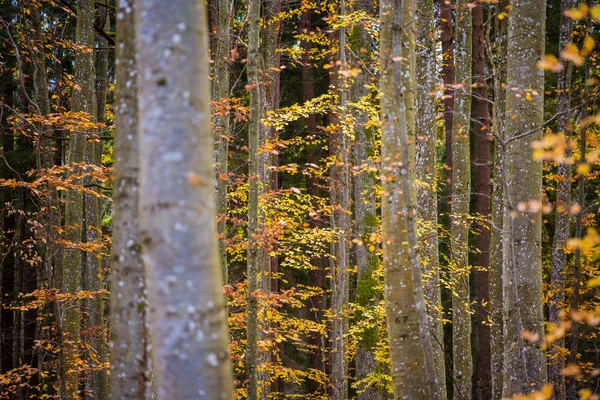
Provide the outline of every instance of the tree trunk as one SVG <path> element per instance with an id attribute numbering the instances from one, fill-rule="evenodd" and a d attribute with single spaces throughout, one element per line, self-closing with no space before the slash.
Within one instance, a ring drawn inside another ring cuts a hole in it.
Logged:
<path id="1" fill-rule="evenodd" d="M 491 139 L 488 94 L 486 79 L 486 65 L 482 2 L 478 0 L 472 10 L 473 16 L 473 70 L 475 86 L 473 100 L 473 136 L 476 140 L 477 159 L 475 170 L 477 178 L 477 213 L 479 218 L 489 221 L 490 215 L 490 143 Z M 475 326 L 478 343 L 478 356 L 475 360 L 473 392 L 477 399 L 488 399 L 492 398 L 491 355 L 489 316 L 489 309 L 485 304 L 489 304 L 490 294 L 489 272 L 490 262 L 490 230 L 487 223 L 477 223 L 476 229 L 478 233 L 475 239 L 475 247 L 478 251 L 475 255 L 475 283 L 476 311 Z"/>
<path id="2" fill-rule="evenodd" d="M 248 131 L 249 165 L 248 178 L 249 184 L 248 207 L 248 218 L 247 285 L 247 343 L 246 354 L 247 396 L 249 400 L 257 400 L 259 396 L 258 368 L 259 356 L 257 344 L 258 340 L 258 282 L 259 274 L 262 264 L 262 249 L 260 237 L 262 233 L 262 220 L 259 208 L 259 201 L 262 190 L 262 176 L 261 159 L 259 152 L 261 141 L 261 123 L 263 95 L 262 81 L 260 77 L 260 22 L 261 0 L 250 0 L 248 4 L 248 52 L 247 73 L 250 96 L 250 108 L 251 118 Z"/>
<path id="3" fill-rule="evenodd" d="M 502 286 L 503 252 L 503 221 L 504 209 L 503 176 L 503 152 L 500 142 L 504 136 L 504 118 L 506 94 L 505 86 L 506 82 L 506 59 L 508 18 L 499 19 L 498 17 L 508 4 L 508 0 L 502 0 L 496 8 L 495 20 L 496 24 L 495 28 L 496 34 L 495 42 L 496 52 L 495 62 L 491 62 L 494 82 L 494 103 L 492 109 L 493 131 L 496 136 L 494 155 L 491 222 L 490 231 L 490 290 L 489 311 L 492 324 L 490 328 L 490 340 L 492 392 L 492 400 L 498 400 L 502 397 L 504 348 L 503 341 L 503 290 Z"/>
<path id="4" fill-rule="evenodd" d="M 215 195 L 217 210 L 217 223 L 219 239 L 219 252 L 223 283 L 228 284 L 228 273 L 226 243 L 227 227 L 227 196 L 229 179 L 228 174 L 228 163 L 229 143 L 231 139 L 229 111 L 224 116 L 213 112 L 214 124 L 214 137 L 215 147 L 213 153 L 213 162 L 216 166 L 215 171 Z M 218 20 L 215 37 L 216 45 L 213 74 L 212 97 L 215 102 L 226 101 L 230 96 L 230 52 L 232 44 L 231 33 L 231 24 L 234 2 L 226 0 L 217 0 L 218 6 Z"/>
<path id="5" fill-rule="evenodd" d="M 113 228 L 111 274 L 111 395 L 113 399 L 144 400 L 150 398 L 149 371 L 150 358 L 148 353 L 149 337 L 147 330 L 147 305 L 145 293 L 145 281 L 141 253 L 140 222 L 138 218 L 139 169 L 138 116 L 137 96 L 138 92 L 137 78 L 138 70 L 136 60 L 136 29 L 133 9 L 135 5 L 124 0 L 119 0 L 117 6 L 117 39 L 115 68 L 116 82 L 114 164 Z"/>
<path id="6" fill-rule="evenodd" d="M 577 200 L 580 210 L 576 215 L 575 234 L 575 239 L 581 239 L 583 236 L 583 220 L 585 207 L 586 191 L 586 179 L 585 174 L 581 173 L 578 177 L 577 188 Z M 571 312 L 577 312 L 579 308 L 580 285 L 581 273 L 581 248 L 575 248 L 572 295 L 570 304 L 571 306 Z M 569 358 L 568 363 L 573 364 L 577 364 L 578 357 L 579 329 L 579 321 L 573 320 L 571 331 L 571 340 L 569 346 Z M 580 152 L 579 164 L 585 163 L 585 157 L 587 149 L 587 126 L 583 126 L 580 133 L 579 154 Z M 567 398 L 576 398 L 577 384 L 576 376 L 570 376 L 567 382 L 566 388 Z M 586 80 L 590 78 L 590 62 L 585 62 L 585 76 Z M 587 107 L 581 108 L 581 120 L 585 120 L 587 114 Z M 588 92 L 587 86 L 583 91 L 587 98 Z"/>
<path id="7" fill-rule="evenodd" d="M 444 123 L 446 146 L 446 163 L 447 191 L 448 201 L 450 201 L 452 190 L 451 182 L 452 180 L 452 138 L 454 105 L 454 90 L 452 87 L 455 81 L 454 46 L 454 41 L 453 18 L 452 13 L 453 9 L 451 0 L 440 0 L 440 24 L 442 48 L 443 59 L 442 66 L 442 72 L 444 87 Z"/>
<path id="8" fill-rule="evenodd" d="M 330 167 L 332 216 L 331 221 L 332 228 L 337 235 L 331 245 L 331 288 L 332 292 L 331 297 L 332 316 L 331 339 L 332 344 L 331 365 L 332 370 L 331 374 L 332 400 L 345 400 L 348 396 L 348 364 L 346 358 L 347 341 L 346 337 L 348 325 L 346 310 L 347 310 L 349 292 L 348 287 L 348 255 L 347 248 L 349 196 L 348 147 L 346 133 L 347 80 L 339 71 L 347 70 L 346 51 L 346 29 L 343 25 L 339 30 L 339 69 L 336 82 L 339 99 L 339 127 L 332 138 L 332 144 L 333 160 Z M 340 1 L 340 17 L 345 15 L 345 0 Z"/>
<path id="9" fill-rule="evenodd" d="M 548 303 L 548 320 L 551 325 L 557 328 L 561 324 L 560 317 L 560 312 L 565 306 L 565 287 L 564 270 L 568 259 L 565 250 L 570 233 L 571 221 L 570 207 L 571 199 L 571 166 L 566 162 L 558 164 L 557 171 L 556 202 L 555 204 L 556 218 L 552 249 L 552 262 L 550 276 L 552 295 Z M 557 92 L 557 107 L 556 111 L 558 115 L 556 129 L 559 134 L 563 134 L 567 138 L 571 138 L 568 126 L 570 118 L 569 112 L 570 104 L 570 91 L 572 64 L 567 62 L 565 68 L 558 73 Z M 565 365 L 565 358 L 563 353 L 565 345 L 564 336 L 550 344 L 549 353 L 549 381 L 553 383 L 554 394 L 553 399 L 558 400 L 566 400 L 565 378 L 561 372 Z M 563 49 L 570 40 L 573 29 L 573 23 L 572 19 L 564 15 L 565 11 L 573 8 L 574 4 L 573 0 L 562 0 L 561 5 L 561 25 L 559 39 L 559 49 Z M 569 151 L 567 156 L 571 156 Z"/>
<path id="10" fill-rule="evenodd" d="M 436 171 L 437 103 L 434 95 L 439 81 L 436 58 L 436 37 L 434 20 L 435 10 L 433 0 L 420 0 L 417 4 L 416 33 L 417 43 L 416 68 L 416 177 L 420 183 L 416 188 L 417 204 L 417 215 L 423 227 L 423 235 L 421 239 L 421 255 L 424 286 L 424 296 L 427 307 L 428 325 L 432 339 L 432 346 L 439 398 L 445 400 L 447 396 L 446 389 L 444 347 L 441 294 L 439 271 L 438 234 L 437 177 Z"/>
<path id="11" fill-rule="evenodd" d="M 381 38 L 380 45 L 381 81 L 380 79 L 382 130 L 382 171 L 383 175 L 382 226 L 385 279 L 386 310 L 392 369 L 393 384 L 396 398 L 415 399 L 439 399 L 431 342 L 422 289 L 420 264 L 416 252 L 417 243 L 411 196 L 411 183 L 408 178 L 409 159 L 407 122 L 403 85 L 404 80 L 403 55 L 403 6 L 401 0 L 385 0 L 380 3 Z"/>
<path id="12" fill-rule="evenodd" d="M 372 189 L 376 184 L 376 175 L 372 170 L 375 166 L 374 159 L 376 155 L 375 140 L 375 133 L 373 129 L 365 126 L 368 121 L 368 114 L 360 111 L 355 117 L 355 139 L 353 145 L 353 164 L 355 168 L 354 193 L 355 237 L 363 242 L 356 249 L 357 275 L 356 303 L 363 307 L 368 308 L 372 307 L 380 301 L 381 294 L 377 287 L 379 283 L 378 277 L 374 274 L 380 265 L 376 247 L 372 251 L 369 247 L 371 235 L 377 234 L 377 199 Z M 371 67 L 372 47 L 370 34 L 360 25 L 353 27 L 351 46 L 354 57 L 352 68 L 360 68 L 361 72 L 354 80 L 350 93 L 350 101 L 355 102 L 366 99 L 372 92 L 367 86 L 370 82 L 369 68 Z M 358 340 L 355 359 L 356 367 L 356 378 L 359 382 L 375 372 L 377 367 L 374 350 L 378 340 L 378 331 L 376 327 L 366 328 Z M 381 393 L 371 386 L 359 383 L 359 400 L 378 400 L 382 398 Z M 364 11 L 368 15 L 372 15 L 374 7 L 372 0 L 362 0 L 355 5 L 356 10 Z M 357 323 L 361 318 L 361 314 L 355 316 Z"/>
<path id="13" fill-rule="evenodd" d="M 176 400 L 197 398 L 232 399 L 232 369 L 228 351 L 227 323 L 219 262 L 212 168 L 212 139 L 210 125 L 210 86 L 208 60 L 208 26 L 203 1 L 183 1 L 137 0 L 137 47 L 140 78 L 138 82 L 140 130 L 140 216 L 142 247 L 146 271 L 153 349 L 153 373 L 156 378 L 158 397 Z"/>
<path id="14" fill-rule="evenodd" d="M 96 99 L 94 93 L 95 86 L 94 73 L 94 55 L 92 50 L 94 46 L 94 0 L 82 0 L 78 2 L 77 13 L 77 45 L 82 47 L 77 50 L 75 60 L 75 81 L 81 89 L 73 91 L 72 112 L 84 112 L 95 121 L 96 114 Z M 79 352 L 80 312 L 78 301 L 74 301 L 63 310 L 63 344 L 62 354 L 64 358 L 64 368 L 63 377 L 65 385 L 64 399 L 70 399 L 78 398 L 78 374 L 77 361 L 80 357 Z M 84 208 L 84 197 L 81 191 L 71 190 L 66 193 L 65 212 L 65 239 L 74 245 L 78 245 L 83 240 L 82 227 L 82 220 Z M 67 247 L 64 254 L 62 292 L 74 295 L 81 289 L 82 255 L 79 249 Z M 85 161 L 85 156 L 88 151 L 86 143 L 88 132 L 83 133 L 76 131 L 70 137 L 68 152 L 68 163 L 73 169 L 73 174 L 82 172 L 77 165 Z M 83 184 L 82 179 L 77 179 L 76 184 Z"/>
<path id="15" fill-rule="evenodd" d="M 104 317 L 104 296 L 98 295 L 85 301 L 87 313 L 86 324 L 92 335 L 89 340 L 94 355 L 88 355 L 87 362 L 91 370 L 86 380 L 86 392 L 91 394 L 94 399 L 102 399 L 108 397 L 108 380 L 107 371 L 100 366 L 106 361 L 107 350 L 106 345 L 106 331 Z M 106 104 L 106 99 L 108 87 L 108 43 L 106 39 L 98 35 L 98 43 L 100 48 L 96 51 L 96 81 L 95 88 L 97 121 L 105 124 Z M 102 238 L 102 201 L 96 194 L 86 193 L 84 197 L 84 222 L 85 242 L 90 243 L 98 243 Z M 99 291 L 103 288 L 102 281 L 102 260 L 94 251 L 87 251 L 85 256 L 83 289 L 90 291 Z M 102 159 L 102 144 L 100 140 L 87 142 L 86 149 L 86 164 L 100 166 Z M 109 15 L 105 7 L 99 7 L 98 24 L 106 30 L 110 29 Z M 99 183 L 88 177 L 85 181 L 86 186 L 91 187 Z M 93 136 L 95 138 L 101 135 L 103 131 L 100 127 Z M 96 193 L 100 190 L 95 188 Z"/>
<path id="16" fill-rule="evenodd" d="M 277 51 L 280 39 L 281 20 L 277 19 L 281 9 L 281 0 L 264 0 L 264 16 L 265 26 L 262 33 L 262 76 L 264 80 L 264 94 L 261 115 L 265 115 L 279 106 L 279 78 L 280 56 Z M 271 263 L 276 257 L 268 256 L 272 249 L 272 243 L 268 243 L 266 247 L 261 251 L 258 288 L 263 295 L 271 293 L 272 279 Z M 269 398 L 270 386 L 270 372 L 264 367 L 270 363 L 272 351 L 260 351 L 258 361 L 260 365 L 258 379 L 260 387 L 259 392 L 259 398 L 265 400 Z M 259 162 L 261 178 L 261 193 L 267 193 L 272 187 L 272 173 L 269 168 L 273 163 L 273 157 L 268 151 L 264 151 L 259 156 Z M 259 305 L 259 319 L 262 328 L 258 332 L 258 341 L 269 341 L 267 332 L 271 330 L 268 318 L 268 307 L 265 302 Z M 261 125 L 261 145 L 272 141 L 275 137 L 276 131 L 272 126 Z"/>
<path id="17" fill-rule="evenodd" d="M 452 286 L 452 335 L 453 357 L 453 399 L 458 400 L 469 400 L 472 395 L 472 380 L 473 368 L 472 361 L 470 295 L 470 267 L 468 258 L 469 214 L 471 185 L 470 178 L 470 139 L 472 47 L 472 20 L 471 9 L 466 0 L 458 0 L 457 5 L 457 18 L 455 26 L 455 58 L 456 82 L 458 89 L 454 92 L 455 98 L 452 132 L 452 207 L 450 227 Z"/>
<path id="18" fill-rule="evenodd" d="M 506 94 L 506 128 L 504 170 L 505 203 L 503 252 L 504 340 L 504 378 L 503 397 L 509 397 L 518 393 L 527 393 L 540 389 L 547 379 L 545 355 L 539 343 L 543 343 L 544 325 L 542 302 L 541 221 L 542 163 L 533 159 L 531 143 L 542 138 L 541 125 L 543 121 L 544 75 L 535 65 L 544 52 L 545 0 L 515 0 L 511 5 L 508 30 L 507 67 L 507 87 L 511 88 Z M 531 339 L 526 341 L 523 336 Z"/>

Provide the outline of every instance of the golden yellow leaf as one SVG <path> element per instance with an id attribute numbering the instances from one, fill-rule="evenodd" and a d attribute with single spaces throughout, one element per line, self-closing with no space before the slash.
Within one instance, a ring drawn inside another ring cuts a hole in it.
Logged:
<path id="1" fill-rule="evenodd" d="M 578 49 L 576 45 L 572 43 L 567 43 L 564 48 L 560 53 L 561 57 L 566 60 L 570 61 L 576 65 L 579 66 L 583 65 L 584 62 L 583 58 L 580 54 Z"/>

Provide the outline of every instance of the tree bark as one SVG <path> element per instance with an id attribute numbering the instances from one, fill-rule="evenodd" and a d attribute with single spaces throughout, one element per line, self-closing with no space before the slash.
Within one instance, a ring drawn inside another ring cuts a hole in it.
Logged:
<path id="1" fill-rule="evenodd" d="M 156 378 L 158 397 L 179 400 L 197 398 L 232 399 L 232 369 L 228 351 L 227 323 L 219 262 L 212 167 L 212 139 L 210 125 L 210 87 L 208 59 L 208 24 L 203 1 L 185 1 L 137 0 L 136 26 L 139 76 L 138 87 L 140 130 L 140 214 L 142 249 L 146 271 L 153 349 L 153 373 Z"/>
<path id="2" fill-rule="evenodd" d="M 348 287 L 348 265 L 349 257 L 347 249 L 349 197 L 350 185 L 349 177 L 348 140 L 346 132 L 347 80 L 340 72 L 347 70 L 346 49 L 346 29 L 343 25 L 339 30 L 339 61 L 339 68 L 336 80 L 336 89 L 338 93 L 339 127 L 332 138 L 332 144 L 333 160 L 330 166 L 332 219 L 330 224 L 337 236 L 331 243 L 331 311 L 332 315 L 331 334 L 332 352 L 331 357 L 331 374 L 332 400 L 345 400 L 348 396 L 348 364 L 346 358 L 347 341 L 346 336 L 348 330 L 347 309 L 349 292 Z M 340 1 L 340 17 L 346 14 L 345 0 Z"/>
<path id="3" fill-rule="evenodd" d="M 506 60 L 508 19 L 498 17 L 508 4 L 508 0 L 502 0 L 496 8 L 495 19 L 496 23 L 495 28 L 496 36 L 495 41 L 496 55 L 495 62 L 490 63 L 492 70 L 494 82 L 494 103 L 492 109 L 493 132 L 496 136 L 495 142 L 492 193 L 490 237 L 490 290 L 489 311 L 492 324 L 490 328 L 492 399 L 498 400 L 502 397 L 504 348 L 503 339 L 503 285 L 502 280 L 503 258 L 503 218 L 504 214 L 503 153 L 500 143 L 505 136 L 504 125 L 504 120 L 506 93 L 505 87 L 506 81 Z"/>
<path id="4" fill-rule="evenodd" d="M 384 257 L 386 311 L 395 398 L 416 399 L 439 399 L 431 342 L 422 290 L 421 269 L 416 251 L 417 243 L 413 207 L 411 201 L 411 183 L 407 177 L 410 166 L 406 112 L 403 85 L 404 81 L 403 48 L 404 8 L 401 0 L 385 0 L 380 3 L 380 54 L 381 76 L 380 80 L 382 129 L 382 171 L 383 177 L 382 220 L 383 249 Z"/>
<path id="5" fill-rule="evenodd" d="M 452 181 L 452 138 L 454 105 L 454 90 L 452 87 L 455 81 L 454 46 L 453 13 L 452 0 L 440 0 L 440 25 L 443 59 L 442 68 L 442 72 L 444 87 L 444 123 L 446 146 L 446 174 L 447 194 L 449 200 L 452 192 L 451 180 Z"/>
<path id="6" fill-rule="evenodd" d="M 75 57 L 75 81 L 81 89 L 73 91 L 72 112 L 84 112 L 94 121 L 96 117 L 96 99 L 94 93 L 94 55 L 92 50 L 94 46 L 94 0 L 83 0 L 78 3 L 77 9 L 76 42 L 79 47 Z M 64 399 L 70 399 L 78 398 L 78 374 L 77 361 L 80 357 L 79 352 L 80 312 L 78 301 L 74 301 L 62 310 L 63 330 L 63 344 L 62 355 L 64 359 L 64 366 L 63 377 L 65 385 Z M 82 227 L 82 220 L 84 208 L 84 196 L 80 191 L 71 190 L 66 193 L 65 212 L 65 239 L 74 245 L 80 244 L 83 238 Z M 74 296 L 81 288 L 82 257 L 79 249 L 67 247 L 64 254 L 62 292 Z M 82 133 L 77 131 L 71 134 L 68 151 L 68 163 L 74 173 L 82 172 L 79 165 L 84 162 L 88 147 L 86 143 L 88 132 Z M 83 185 L 83 179 L 77 179 L 76 184 Z"/>
<path id="7" fill-rule="evenodd" d="M 446 391 L 444 343 L 440 279 L 439 272 L 437 182 L 436 163 L 437 117 L 437 102 L 434 94 L 439 83 L 438 66 L 436 60 L 436 36 L 434 20 L 435 8 L 433 0 L 419 0 L 416 9 L 416 37 L 417 43 L 416 64 L 416 177 L 419 183 L 416 187 L 417 204 L 417 216 L 420 220 L 423 232 L 420 242 L 425 301 L 427 306 L 428 325 L 432 339 L 432 346 L 439 398 L 446 399 L 447 395 Z"/>
<path id="8" fill-rule="evenodd" d="M 515 0 L 510 11 L 508 31 L 507 66 L 507 85 L 506 106 L 506 128 L 504 170 L 505 199 L 503 256 L 504 336 L 504 373 L 503 396 L 509 397 L 519 393 L 527 393 L 540 389 L 547 380 L 546 359 L 539 343 L 543 343 L 544 323 L 542 304 L 541 223 L 542 163 L 533 159 L 531 143 L 542 138 L 541 126 L 543 119 L 544 72 L 537 68 L 536 63 L 544 53 L 545 0 Z M 523 339 L 524 333 L 532 340 Z"/>
<path id="9" fill-rule="evenodd" d="M 149 337 L 147 330 L 147 305 L 142 257 L 140 253 L 141 247 L 139 212 L 139 167 L 140 157 L 138 127 L 138 106 L 137 102 L 138 88 L 138 69 L 136 59 L 136 30 L 134 14 L 135 5 L 127 0 L 119 0 L 117 6 L 117 38 L 115 69 L 116 81 L 114 165 L 113 226 L 111 274 L 111 393 L 112 399 L 143 400 L 150 398 L 150 358 L 148 353 Z"/>
<path id="10" fill-rule="evenodd" d="M 223 283 L 228 284 L 228 273 L 226 243 L 227 227 L 227 196 L 229 180 L 228 173 L 228 164 L 229 142 L 231 138 L 230 125 L 231 119 L 228 111 L 224 116 L 213 112 L 214 124 L 214 138 L 213 162 L 216 166 L 215 171 L 215 197 L 217 209 L 217 223 L 219 239 L 219 249 L 220 261 Z M 232 42 L 231 24 L 234 2 L 226 0 L 217 0 L 218 13 L 215 39 L 216 43 L 216 49 L 214 59 L 212 94 L 213 101 L 227 101 L 230 96 L 230 54 Z"/>
<path id="11" fill-rule="evenodd" d="M 357 276 L 356 303 L 365 308 L 373 307 L 381 300 L 381 292 L 376 288 L 379 284 L 378 277 L 374 274 L 380 265 L 376 247 L 372 251 L 369 247 L 371 235 L 377 234 L 377 199 L 372 189 L 376 184 L 376 175 L 372 170 L 375 166 L 374 157 L 376 156 L 375 135 L 373 128 L 367 127 L 368 117 L 366 113 L 359 110 L 355 118 L 355 139 L 353 144 L 354 186 L 355 237 L 363 242 L 356 249 Z M 364 27 L 360 25 L 356 25 L 350 35 L 353 39 L 350 43 L 354 57 L 352 61 L 352 67 L 360 69 L 359 75 L 355 78 L 350 90 L 350 100 L 354 103 L 367 98 L 372 92 L 367 86 L 370 82 L 370 73 L 372 52 L 371 37 Z M 376 371 L 377 365 L 374 352 L 378 339 L 378 330 L 376 326 L 365 330 L 358 340 L 355 359 L 356 367 L 356 378 L 358 383 Z M 379 400 L 383 396 L 374 387 L 359 383 L 359 400 Z M 362 0 L 355 5 L 355 10 L 364 12 L 368 15 L 372 15 L 374 7 L 372 0 Z M 358 314 L 354 317 L 359 321 L 362 315 Z"/>
<path id="12" fill-rule="evenodd" d="M 489 315 L 489 309 L 485 304 L 489 304 L 490 294 L 489 272 L 490 262 L 490 229 L 485 221 L 489 221 L 490 215 L 490 168 L 490 141 L 491 143 L 488 91 L 486 80 L 486 61 L 482 2 L 478 0 L 472 10 L 473 22 L 473 77 L 475 85 L 473 92 L 473 136 L 476 140 L 476 149 L 477 153 L 475 170 L 477 178 L 477 213 L 480 220 L 475 229 L 477 233 L 475 240 L 475 247 L 477 251 L 475 255 L 475 286 L 476 310 L 475 326 L 478 343 L 478 356 L 475 360 L 475 364 L 473 380 L 474 396 L 481 399 L 488 399 L 492 398 L 491 353 Z"/>
<path id="13" fill-rule="evenodd" d="M 560 311 L 565 307 L 565 285 L 564 270 L 568 259 L 565 250 L 570 233 L 571 223 L 570 207 L 571 199 L 571 165 L 566 162 L 558 163 L 557 170 L 556 201 L 555 206 L 556 216 L 552 249 L 552 261 L 550 275 L 550 285 L 552 295 L 548 302 L 548 322 L 557 329 L 561 323 Z M 557 90 L 557 107 L 556 111 L 558 115 L 556 130 L 559 134 L 563 134 L 566 138 L 570 138 L 569 119 L 571 74 L 573 65 L 567 61 L 565 68 L 558 73 Z M 549 381 L 553 383 L 553 400 L 566 400 L 565 378 L 561 371 L 565 366 L 565 358 L 563 354 L 565 345 L 564 336 L 550 344 L 549 353 Z M 561 24 L 558 47 L 562 50 L 570 40 L 573 29 L 573 23 L 572 19 L 564 15 L 565 11 L 573 8 L 574 4 L 573 0 L 562 0 L 561 5 Z M 566 150 L 566 156 L 570 157 L 570 151 Z"/>
<path id="14" fill-rule="evenodd" d="M 471 79 L 472 71 L 472 20 L 471 9 L 466 0 L 457 0 L 455 32 L 455 76 L 458 89 L 454 92 L 455 100 L 452 130 L 452 199 L 450 228 L 452 287 L 452 335 L 453 357 L 453 399 L 458 400 L 469 400 L 472 395 L 472 376 L 473 372 L 471 339 L 470 268 L 468 257 L 469 215 L 471 185 L 470 154 Z"/>
<path id="15" fill-rule="evenodd" d="M 259 201 L 263 188 L 261 161 L 259 150 L 261 143 L 261 123 L 263 95 L 262 81 L 260 77 L 260 24 L 261 0 L 249 0 L 248 5 L 248 56 L 247 69 L 248 85 L 250 93 L 250 110 L 251 118 L 248 130 L 249 164 L 248 179 L 249 183 L 248 206 L 248 219 L 247 284 L 247 339 L 246 356 L 247 396 L 249 400 L 257 400 L 260 394 L 259 389 L 258 363 L 259 359 L 258 344 L 258 283 L 263 251 L 260 238 L 262 234 L 262 220 L 259 208 Z"/>

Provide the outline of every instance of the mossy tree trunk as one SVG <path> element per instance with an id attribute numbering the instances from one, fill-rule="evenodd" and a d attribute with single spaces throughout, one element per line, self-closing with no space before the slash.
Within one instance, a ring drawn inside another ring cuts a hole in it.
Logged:
<path id="1" fill-rule="evenodd" d="M 73 92 L 72 112 L 84 112 L 94 121 L 96 117 L 96 108 L 94 64 L 94 0 L 83 0 L 78 2 L 77 9 L 76 42 L 79 47 L 75 57 L 75 82 L 81 88 Z M 65 399 L 73 399 L 78 398 L 78 375 L 77 361 L 80 357 L 79 348 L 80 312 L 77 301 L 63 309 L 62 321 L 64 369 L 63 374 Z M 65 204 L 65 239 L 74 245 L 80 244 L 83 238 L 82 229 L 82 220 L 84 209 L 84 197 L 81 191 L 71 190 L 66 193 Z M 62 292 L 74 295 L 81 290 L 82 256 L 79 248 L 66 248 L 64 256 Z M 84 132 L 76 131 L 70 136 L 68 151 L 68 162 L 72 173 L 81 173 L 80 165 L 85 161 L 88 150 L 87 137 L 93 132 Z M 74 183 L 83 184 L 83 180 L 79 179 Z"/>
<path id="2" fill-rule="evenodd" d="M 348 398 L 348 364 L 346 359 L 348 322 L 347 311 L 349 291 L 348 262 L 349 264 L 348 243 L 349 227 L 348 218 L 350 186 L 349 178 L 348 137 L 346 117 L 347 111 L 348 80 L 340 71 L 345 72 L 347 68 L 346 49 L 346 30 L 343 25 L 339 30 L 339 68 L 336 81 L 338 96 L 339 126 L 332 139 L 332 145 L 333 159 L 330 166 L 331 191 L 330 189 L 332 212 L 331 225 L 337 235 L 331 245 L 331 311 L 332 315 L 331 332 L 332 353 L 331 358 L 331 374 L 332 400 L 342 400 Z M 346 12 L 345 0 L 340 1 L 340 16 L 344 16 Z"/>
<path id="3" fill-rule="evenodd" d="M 376 155 L 374 130 L 365 126 L 368 121 L 368 115 L 363 111 L 359 111 L 355 118 L 355 139 L 352 146 L 353 152 L 353 165 L 359 170 L 355 172 L 353 189 L 354 195 L 355 237 L 363 242 L 356 248 L 357 278 L 356 303 L 365 308 L 371 307 L 380 301 L 381 294 L 377 287 L 379 283 L 375 273 L 379 265 L 379 259 L 376 248 L 370 248 L 372 234 L 376 234 L 378 221 L 377 210 L 377 199 L 372 189 L 376 184 L 376 175 L 372 170 L 375 166 L 374 160 Z M 368 70 L 371 66 L 372 48 L 370 35 L 362 25 L 353 26 L 350 38 L 350 43 L 354 57 L 352 61 L 352 68 L 359 68 L 362 72 L 355 78 L 350 91 L 350 100 L 354 102 L 368 98 L 372 91 L 366 86 L 371 82 Z M 377 369 L 374 351 L 377 342 L 378 332 L 375 326 L 364 331 L 358 342 L 355 359 L 356 365 L 356 379 L 359 381 L 366 378 Z M 358 398 L 362 400 L 377 400 L 383 397 L 373 386 L 360 384 Z M 374 12 L 373 0 L 364 0 L 356 3 L 355 8 L 370 15 Z M 354 317 L 360 320 L 360 313 Z"/>

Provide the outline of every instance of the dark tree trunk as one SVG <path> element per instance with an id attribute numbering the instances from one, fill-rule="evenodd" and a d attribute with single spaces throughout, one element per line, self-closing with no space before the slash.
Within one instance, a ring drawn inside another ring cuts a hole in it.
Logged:
<path id="1" fill-rule="evenodd" d="M 445 86 L 444 95 L 444 121 L 446 145 L 447 187 L 448 201 L 451 197 L 452 185 L 451 186 L 452 174 L 452 153 L 451 148 L 454 106 L 454 91 L 451 87 L 454 83 L 455 78 L 454 55 L 454 43 L 452 13 L 452 4 L 451 0 L 440 0 L 440 26 L 442 45 L 443 61 L 442 68 L 443 82 Z"/>
<path id="2" fill-rule="evenodd" d="M 473 108 L 472 114 L 474 118 L 473 131 L 476 142 L 477 159 L 475 170 L 477 178 L 477 212 L 481 218 L 489 219 L 490 213 L 490 144 L 491 138 L 489 129 L 490 121 L 486 77 L 486 66 L 482 3 L 478 0 L 472 12 L 473 22 L 473 78 L 475 85 L 472 102 Z M 491 398 L 491 367 L 490 328 L 488 322 L 488 309 L 483 305 L 489 302 L 490 287 L 489 282 L 490 250 L 490 231 L 485 223 L 480 223 L 475 227 L 478 234 L 475 239 L 475 246 L 478 251 L 475 257 L 475 288 L 476 304 L 475 326 L 478 343 L 479 356 L 475 360 L 474 376 L 473 385 L 475 398 L 486 399 Z"/>

